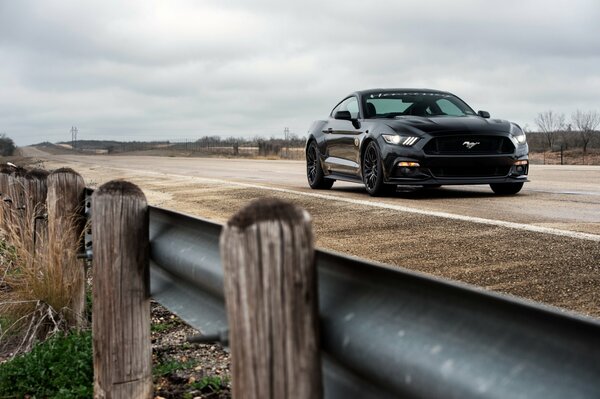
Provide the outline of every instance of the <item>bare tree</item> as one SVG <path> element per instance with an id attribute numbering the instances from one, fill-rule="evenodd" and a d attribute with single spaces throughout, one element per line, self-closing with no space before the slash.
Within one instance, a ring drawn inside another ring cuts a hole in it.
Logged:
<path id="1" fill-rule="evenodd" d="M 551 151 L 560 132 L 564 131 L 565 125 L 565 115 L 561 113 L 559 114 L 555 113 L 551 110 L 545 112 L 539 113 L 535 119 L 535 122 L 542 133 L 543 133 L 547 143 Z"/>
<path id="2" fill-rule="evenodd" d="M 571 123 L 568 123 L 565 129 L 561 130 L 560 135 L 562 139 L 562 144 L 560 145 L 565 147 L 564 148 L 566 151 L 569 147 L 570 138 L 573 134 L 572 125 Z"/>
<path id="3" fill-rule="evenodd" d="M 579 133 L 583 146 L 583 153 L 586 154 L 588 145 L 593 136 L 596 129 L 600 123 L 600 114 L 594 110 L 585 112 L 578 110 L 571 117 L 573 125 L 575 126 Z"/>

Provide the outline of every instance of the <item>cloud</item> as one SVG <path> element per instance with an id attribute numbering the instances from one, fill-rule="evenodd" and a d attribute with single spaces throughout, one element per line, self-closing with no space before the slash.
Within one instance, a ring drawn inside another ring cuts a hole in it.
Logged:
<path id="1" fill-rule="evenodd" d="M 0 3 L 0 132 L 5 132 L 19 144 L 69 139 L 72 124 L 79 128 L 81 138 L 108 138 L 128 140 L 190 138 L 215 134 L 239 136 L 282 135 L 284 126 L 303 136 L 313 120 L 325 117 L 336 102 L 351 91 L 375 87 L 427 87 L 453 91 L 477 109 L 486 109 L 496 116 L 531 125 L 536 113 L 550 109 L 570 115 L 574 109 L 599 109 L 600 73 L 600 4 L 593 0 L 544 2 L 536 0 L 493 2 L 469 0 L 455 2 L 439 1 L 307 1 L 294 3 L 266 0 L 252 1 L 113 1 L 24 0 Z"/>

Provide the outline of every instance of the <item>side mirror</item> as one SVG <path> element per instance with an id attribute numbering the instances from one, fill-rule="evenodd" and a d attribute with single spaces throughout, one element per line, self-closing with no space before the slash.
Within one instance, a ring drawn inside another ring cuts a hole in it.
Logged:
<path id="1" fill-rule="evenodd" d="M 352 120 L 351 114 L 350 111 L 337 111 L 334 115 L 334 119 L 341 120 L 348 120 L 348 121 Z"/>
<path id="2" fill-rule="evenodd" d="M 488 119 L 489 117 L 490 119 L 490 114 L 489 112 L 480 110 L 480 111 L 477 112 L 477 113 L 480 117 Z"/>

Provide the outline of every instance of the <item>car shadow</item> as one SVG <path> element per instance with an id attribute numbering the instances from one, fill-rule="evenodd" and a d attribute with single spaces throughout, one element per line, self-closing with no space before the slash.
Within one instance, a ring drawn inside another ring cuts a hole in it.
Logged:
<path id="1" fill-rule="evenodd" d="M 379 198 L 399 198 L 416 200 L 427 199 L 451 199 L 482 198 L 499 197 L 495 194 L 488 188 L 489 192 L 483 191 L 477 191 L 461 189 L 460 186 L 446 186 L 438 188 L 426 188 L 419 186 L 399 186 L 396 192 L 388 194 Z M 359 186 L 355 187 L 346 186 L 342 187 L 335 187 L 331 190 L 334 191 L 352 193 L 362 193 L 366 196 L 369 196 L 363 187 Z"/>

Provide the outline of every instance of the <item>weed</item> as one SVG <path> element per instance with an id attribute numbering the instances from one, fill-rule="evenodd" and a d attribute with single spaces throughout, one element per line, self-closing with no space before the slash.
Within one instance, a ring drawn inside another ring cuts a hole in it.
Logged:
<path id="1" fill-rule="evenodd" d="M 153 369 L 153 373 L 154 377 L 159 377 L 167 375 L 180 370 L 186 370 L 194 367 L 198 365 L 198 361 L 193 360 L 181 361 L 171 360 L 157 365 Z"/>
<path id="2" fill-rule="evenodd" d="M 180 324 L 176 322 L 167 322 L 165 323 L 153 323 L 151 326 L 151 332 L 160 333 L 170 330 L 178 326 Z"/>
<path id="3" fill-rule="evenodd" d="M 190 384 L 191 388 L 199 390 L 204 393 L 216 393 L 227 387 L 228 380 L 219 376 L 206 376 L 200 380 Z"/>
<path id="4" fill-rule="evenodd" d="M 92 340 L 90 331 L 73 333 L 68 335 L 58 334 L 42 343 L 38 344 L 28 353 L 14 358 L 8 362 L 0 365 L 0 397 L 32 397 L 41 398 L 52 397 L 69 399 L 70 398 L 91 398 L 93 394 Z"/>

